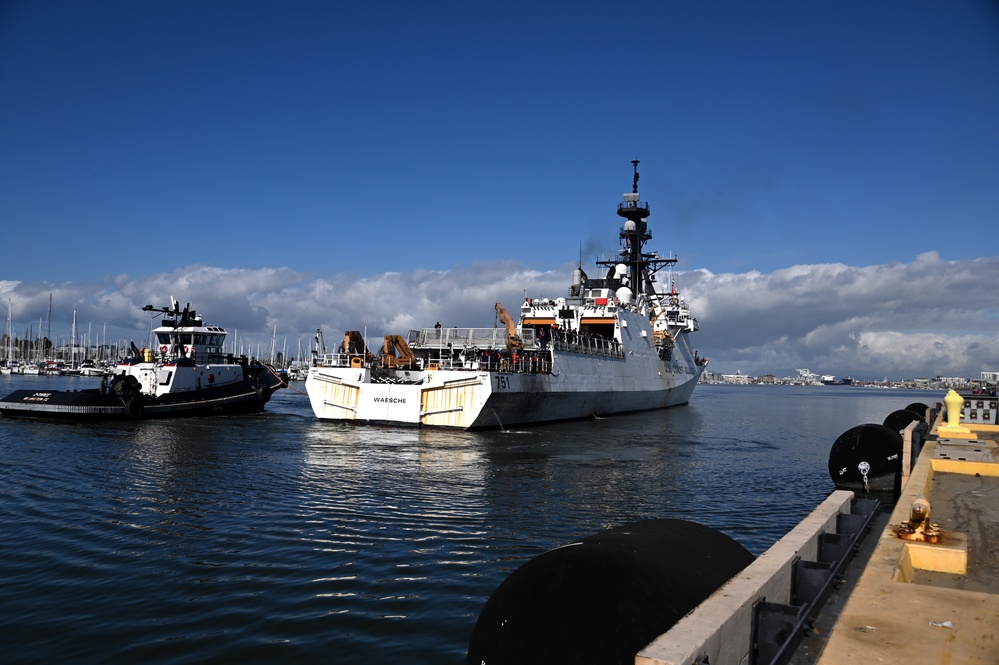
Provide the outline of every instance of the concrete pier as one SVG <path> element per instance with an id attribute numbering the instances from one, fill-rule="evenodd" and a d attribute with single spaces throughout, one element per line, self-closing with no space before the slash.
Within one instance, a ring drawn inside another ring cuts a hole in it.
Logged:
<path id="1" fill-rule="evenodd" d="M 819 544 L 822 534 L 834 534 L 841 515 L 850 514 L 853 492 L 837 490 L 789 533 L 670 629 L 641 651 L 635 658 L 636 665 L 690 665 L 702 663 L 746 663 L 752 646 L 753 606 L 760 601 L 787 603 L 791 600 L 793 566 L 796 559 L 815 561 L 819 558 Z"/>
<path id="2" fill-rule="evenodd" d="M 819 665 L 835 665 L 859 662 L 905 663 L 909 665 L 945 663 L 999 664 L 999 465 L 997 457 L 998 426 L 967 424 L 968 438 L 941 438 L 936 426 L 925 446 L 868 563 L 839 616 L 818 659 Z M 913 542 L 897 537 L 897 526 L 909 519 L 913 502 L 924 496 L 931 506 L 930 521 L 939 525 L 939 542 Z"/>
<path id="3" fill-rule="evenodd" d="M 909 665 L 965 663 L 999 665 L 999 426 L 969 422 L 955 423 L 952 412 L 950 422 L 937 417 L 891 515 L 869 534 L 856 568 L 843 577 L 852 580 L 821 615 L 806 625 L 807 633 L 795 654 L 761 659 L 752 628 L 753 607 L 763 602 L 788 603 L 790 568 L 794 560 L 814 558 L 817 539 L 832 530 L 838 516 L 847 512 L 853 493 L 837 491 L 784 538 L 675 625 L 636 655 L 637 665 L 720 665 L 770 662 L 845 665 L 859 662 L 898 663 Z"/>

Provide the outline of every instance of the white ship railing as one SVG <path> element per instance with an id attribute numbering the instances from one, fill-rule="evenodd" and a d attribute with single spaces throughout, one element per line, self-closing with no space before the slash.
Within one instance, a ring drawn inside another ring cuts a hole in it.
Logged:
<path id="1" fill-rule="evenodd" d="M 437 364 L 441 369 L 497 369 L 499 360 L 485 360 L 487 352 L 506 350 L 507 336 L 505 328 L 426 328 L 410 331 L 407 344 L 415 351 L 440 351 L 440 358 L 426 361 Z M 523 345 L 522 360 L 532 356 L 534 352 L 546 349 L 549 343 L 557 351 L 621 358 L 625 355 L 619 340 L 584 334 L 569 330 L 552 329 L 551 340 L 540 347 L 533 327 L 518 331 Z M 350 357 L 346 354 L 324 354 L 317 359 L 320 366 L 341 367 L 350 365 Z M 452 360 L 445 354 L 458 349 L 474 350 L 479 359 L 465 357 L 467 362 Z"/>
<path id="2" fill-rule="evenodd" d="M 552 344 L 554 349 L 558 351 L 623 358 L 624 354 L 622 346 L 618 340 L 588 335 L 571 331 L 557 329 L 552 331 Z"/>
<path id="3" fill-rule="evenodd" d="M 495 349 L 484 349 L 475 357 L 462 361 L 444 357 L 427 361 L 419 357 L 418 362 L 420 370 L 449 370 L 474 372 L 483 371 L 492 371 L 518 373 L 551 373 L 551 362 L 536 352 L 521 352 L 508 356 Z M 314 366 L 338 368 L 355 367 L 360 357 L 356 354 L 336 353 L 316 354 Z M 362 364 L 369 368 L 378 366 L 381 361 L 377 359 Z"/>
<path id="4" fill-rule="evenodd" d="M 418 330 L 410 330 L 408 343 L 412 349 L 441 349 L 448 348 L 457 349 L 461 348 L 486 349 L 504 349 L 507 345 L 507 333 L 505 328 L 498 327 L 492 328 L 445 328 L 425 328 Z M 534 329 L 530 328 L 518 331 L 524 349 L 537 349 L 537 342 Z"/>
<path id="5" fill-rule="evenodd" d="M 358 354 L 336 353 L 327 353 L 323 354 L 314 354 L 314 366 L 325 367 L 351 367 L 351 357 L 359 358 Z"/>

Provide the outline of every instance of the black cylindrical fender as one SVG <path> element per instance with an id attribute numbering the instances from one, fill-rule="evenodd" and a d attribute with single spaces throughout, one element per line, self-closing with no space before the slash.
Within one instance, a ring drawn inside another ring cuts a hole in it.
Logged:
<path id="1" fill-rule="evenodd" d="M 753 555 L 735 540 L 709 527 L 683 520 L 657 519 L 631 523 L 605 531 L 539 555 L 511 573 L 492 594 L 478 617 L 469 645 L 466 663 L 476 665 L 575 663 L 631 663 L 637 653 L 754 560 Z"/>
<path id="2" fill-rule="evenodd" d="M 923 422 L 926 422 L 926 414 L 929 406 L 923 403 L 919 402 L 914 402 L 905 407 L 905 410 L 913 411 L 918 414 Z"/>
<path id="3" fill-rule="evenodd" d="M 847 430 L 836 439 L 829 453 L 828 465 L 830 476 L 837 488 L 858 491 L 896 491 L 901 478 L 901 459 L 903 440 L 899 432 L 883 425 L 873 424 L 862 424 Z"/>
<path id="4" fill-rule="evenodd" d="M 924 417 L 914 410 L 902 409 L 891 412 L 884 420 L 883 425 L 895 431 L 900 432 L 913 422 L 924 422 Z"/>

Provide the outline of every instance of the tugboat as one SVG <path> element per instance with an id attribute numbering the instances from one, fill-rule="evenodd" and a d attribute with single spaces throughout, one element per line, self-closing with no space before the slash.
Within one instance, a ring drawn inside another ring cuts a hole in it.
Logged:
<path id="1" fill-rule="evenodd" d="M 567 297 L 526 299 L 515 322 L 500 302 L 494 308 L 503 328 L 427 328 L 409 331 L 408 340 L 399 335 L 386 336 L 377 357 L 358 331 L 347 331 L 336 353 L 327 353 L 321 330 L 316 335 L 317 348 L 305 384 L 314 413 L 319 419 L 387 424 L 482 429 L 542 423 L 664 408 L 687 403 L 708 361 L 694 352 L 687 337 L 700 327 L 669 276 L 661 289 L 657 280 L 659 270 L 674 265 L 678 259 L 643 250 L 652 235 L 648 227 L 649 205 L 640 200 L 638 161 L 634 160 L 633 189 L 618 206 L 617 214 L 626 220 L 619 231 L 620 247 L 617 259 L 597 262 L 606 272 L 605 278 L 589 279 L 580 266 L 574 273 Z"/>
<path id="2" fill-rule="evenodd" d="M 202 318 L 188 305 L 182 310 L 172 297 L 170 307 L 156 308 L 148 304 L 142 311 L 162 313 L 162 324 L 154 330 L 158 349 L 143 349 L 137 356 L 120 361 L 110 376 L 103 377 L 99 388 L 69 391 L 18 390 L 0 399 L 0 411 L 4 416 L 78 420 L 144 419 L 232 414 L 262 411 L 274 392 L 286 385 L 270 365 L 223 353 L 223 343 L 227 333 L 223 328 L 204 324 Z"/>

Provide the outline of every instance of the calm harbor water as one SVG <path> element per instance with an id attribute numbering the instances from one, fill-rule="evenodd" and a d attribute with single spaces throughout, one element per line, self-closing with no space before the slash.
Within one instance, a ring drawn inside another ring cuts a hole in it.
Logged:
<path id="1" fill-rule="evenodd" d="M 220 659 L 244 663 L 461 663 L 476 617 L 490 594 L 519 564 L 553 547 L 624 522 L 655 517 L 690 519 L 723 531 L 758 555 L 785 533 L 833 490 L 826 467 L 829 448 L 840 433 L 857 424 L 877 421 L 912 402 L 940 402 L 942 393 L 838 387 L 699 386 L 689 406 L 658 412 L 505 432 L 470 433 L 345 426 L 315 421 L 304 394 L 279 390 L 263 415 L 82 425 L 0 418 L 0 649 L 4 662 L 151 663 L 205 662 Z M 0 377 L 0 395 L 19 388 L 74 389 L 97 384 L 86 377 Z"/>

